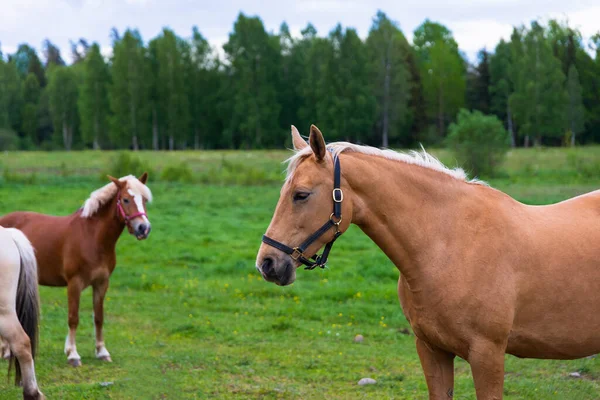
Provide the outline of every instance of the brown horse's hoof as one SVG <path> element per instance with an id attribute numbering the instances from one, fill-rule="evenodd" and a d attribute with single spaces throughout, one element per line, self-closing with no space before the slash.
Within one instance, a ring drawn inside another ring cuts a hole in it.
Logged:
<path id="1" fill-rule="evenodd" d="M 102 357 L 98 357 L 98 360 L 106 362 L 112 362 L 112 360 L 110 356 L 100 356 Z"/>
<path id="2" fill-rule="evenodd" d="M 67 359 L 68 363 L 73 367 L 80 367 L 82 364 L 80 359 Z"/>

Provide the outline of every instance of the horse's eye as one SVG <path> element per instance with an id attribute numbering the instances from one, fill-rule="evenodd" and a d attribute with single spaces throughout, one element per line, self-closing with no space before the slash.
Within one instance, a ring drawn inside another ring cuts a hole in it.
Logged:
<path id="1" fill-rule="evenodd" d="M 129 199 L 125 198 L 124 197 L 123 201 L 125 204 L 129 204 Z"/>
<path id="2" fill-rule="evenodd" d="M 296 201 L 302 201 L 307 199 L 310 195 L 310 193 L 308 192 L 296 192 L 293 197 L 293 200 Z"/>

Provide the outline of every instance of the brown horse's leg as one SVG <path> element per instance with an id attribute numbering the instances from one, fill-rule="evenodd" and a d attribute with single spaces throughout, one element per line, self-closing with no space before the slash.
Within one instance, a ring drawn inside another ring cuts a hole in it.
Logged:
<path id="1" fill-rule="evenodd" d="M 501 400 L 503 395 L 504 371 L 504 361 L 505 347 L 489 342 L 481 342 L 470 346 L 468 360 L 471 368 L 478 400 Z"/>
<path id="2" fill-rule="evenodd" d="M 108 279 L 107 279 L 93 285 L 94 318 L 96 337 L 96 357 L 103 361 L 112 361 L 109 353 L 105 346 L 103 335 L 103 304 L 106 292 L 108 288 Z"/>
<path id="3" fill-rule="evenodd" d="M 22 328 L 16 315 L 12 313 L 4 316 L 0 315 L 0 333 L 9 345 L 13 353 L 19 362 L 21 374 L 21 379 L 23 386 L 23 395 L 24 399 L 44 399 L 43 395 L 39 390 L 36 379 L 35 372 L 34 363 L 32 355 L 30 339 Z"/>
<path id="4" fill-rule="evenodd" d="M 454 377 L 454 368 L 453 364 L 455 355 L 436 348 L 417 338 L 416 343 L 417 351 L 421 362 L 429 392 L 429 398 L 438 400 L 445 399 L 453 398 Z"/>
<path id="5" fill-rule="evenodd" d="M 68 283 L 68 318 L 69 332 L 65 344 L 65 353 L 68 358 L 68 363 L 76 368 L 81 365 L 81 359 L 77 351 L 75 338 L 79 320 L 79 308 L 81 291 L 83 290 L 83 285 L 80 280 L 75 278 L 70 280 Z"/>

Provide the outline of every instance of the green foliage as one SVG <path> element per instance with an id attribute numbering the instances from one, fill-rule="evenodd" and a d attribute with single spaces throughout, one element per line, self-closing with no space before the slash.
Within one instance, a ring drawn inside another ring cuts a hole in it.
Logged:
<path id="1" fill-rule="evenodd" d="M 110 137 L 113 144 L 118 147 L 130 147 L 134 150 L 138 150 L 141 146 L 150 147 L 150 139 L 146 133 L 150 131 L 149 126 L 151 107 L 147 100 L 150 89 L 150 65 L 142 39 L 138 31 L 127 30 L 124 35 L 113 43 L 112 76 L 112 83 L 109 91 L 110 107 L 112 111 Z"/>
<path id="2" fill-rule="evenodd" d="M 488 89 L 490 96 L 490 109 L 498 118 L 502 120 L 509 131 L 511 135 L 511 145 L 516 146 L 512 128 L 512 117 L 509 105 L 509 99 L 514 90 L 514 82 L 513 53 L 510 41 L 506 42 L 502 39 L 495 48 L 495 52 L 491 57 L 489 65 L 490 79 L 490 85 Z"/>
<path id="3" fill-rule="evenodd" d="M 447 123 L 464 104 L 466 84 L 465 79 L 465 64 L 458 50 L 458 46 L 451 33 L 446 27 L 440 24 L 427 20 L 415 30 L 413 41 L 419 62 L 425 97 L 427 104 L 429 117 L 436 122 L 438 134 L 440 138 L 444 136 Z"/>
<path id="4" fill-rule="evenodd" d="M 16 150 L 18 146 L 19 139 L 16 133 L 10 129 L 6 128 L 0 128 L 0 151 L 7 151 Z"/>
<path id="5" fill-rule="evenodd" d="M 281 144 L 281 132 L 279 128 L 279 114 L 281 107 L 277 100 L 277 92 L 279 77 L 278 69 L 281 62 L 280 44 L 278 38 L 267 33 L 261 20 L 257 17 L 247 17 L 241 12 L 234 24 L 233 31 L 229 36 L 229 40 L 223 47 L 230 64 L 229 72 L 231 101 L 231 113 L 225 134 L 229 137 L 228 141 L 233 148 L 270 147 Z"/>
<path id="6" fill-rule="evenodd" d="M 37 180 L 35 173 L 25 174 L 19 174 L 13 173 L 8 167 L 4 167 L 2 176 L 4 183 L 11 183 L 26 184 L 30 185 L 35 184 Z"/>
<path id="7" fill-rule="evenodd" d="M 101 175 L 101 180 L 106 180 L 106 175 L 108 174 L 115 177 L 122 177 L 130 174 L 139 177 L 146 171 L 150 176 L 154 176 L 154 172 L 148 163 L 142 160 L 137 156 L 129 152 L 121 151 L 114 156 L 105 167 L 103 172 Z"/>
<path id="8" fill-rule="evenodd" d="M 600 159 L 596 157 L 585 157 L 581 155 L 574 151 L 570 151 L 567 156 L 567 160 L 569 165 L 575 170 L 580 177 L 587 179 L 597 179 L 600 175 Z"/>
<path id="9" fill-rule="evenodd" d="M 570 144 L 600 142 L 600 56 L 591 54 L 599 45 L 598 35 L 584 41 L 581 32 L 562 21 L 551 20 L 543 26 L 535 21 L 529 29 L 516 26 L 509 42 L 500 41 L 491 55 L 483 48 L 476 63 L 470 65 L 448 27 L 426 19 L 415 31 L 411 46 L 397 23 L 378 10 L 366 40 L 362 40 L 354 29 L 338 25 L 320 36 L 310 22 L 297 39 L 284 21 L 277 32 L 268 32 L 260 18 L 240 13 L 222 53 L 212 47 L 196 26 L 188 38 L 178 36 L 168 27 L 146 43 L 137 30 L 113 31 L 112 60 L 105 60 L 97 44 L 89 45 L 84 38 L 71 45 L 73 64 L 67 68 L 57 46 L 46 39 L 42 44 L 45 66 L 33 48 L 23 43 L 15 53 L 0 59 L 0 127 L 13 129 L 22 139 L 22 148 L 47 148 L 61 143 L 64 148 L 145 149 L 184 149 L 263 148 L 290 146 L 289 125 L 294 124 L 304 133 L 312 122 L 321 127 L 329 141 L 344 140 L 385 147 L 413 146 L 419 143 L 442 144 L 449 124 L 455 120 L 458 110 L 463 107 L 497 115 L 509 131 L 513 147 L 530 144 L 559 145 L 568 137 Z M 67 86 L 46 85 L 59 69 Z"/>
<path id="10" fill-rule="evenodd" d="M 79 118 L 77 105 L 78 101 L 78 88 L 77 77 L 73 67 L 55 67 L 51 70 L 48 88 L 49 98 L 49 106 L 54 126 L 54 131 L 62 133 L 62 144 L 66 150 L 71 150 L 73 145 L 73 141 Z"/>
<path id="11" fill-rule="evenodd" d="M 466 105 L 468 109 L 474 110 L 478 110 L 485 114 L 490 113 L 491 100 L 489 87 L 491 86 L 490 63 L 490 54 L 484 49 L 478 53 L 478 63 L 476 67 L 468 69 L 467 73 L 466 98 Z"/>
<path id="12" fill-rule="evenodd" d="M 194 180 L 193 173 L 191 169 L 187 163 L 183 162 L 175 165 L 169 165 L 163 169 L 160 175 L 160 180 L 168 182 L 176 182 L 189 183 Z"/>
<path id="13" fill-rule="evenodd" d="M 533 22 L 530 30 L 526 32 L 518 47 L 514 49 L 513 57 L 515 72 L 515 88 L 509 99 L 510 106 L 514 113 L 514 117 L 520 128 L 521 135 L 533 138 L 536 145 L 542 145 L 542 136 L 553 138 L 561 138 L 566 128 L 566 113 L 567 95 L 564 84 L 565 77 L 561 69 L 560 61 L 554 57 L 543 28 L 537 22 Z"/>
<path id="14" fill-rule="evenodd" d="M 454 151 L 458 160 L 477 176 L 490 176 L 501 163 L 509 147 L 510 141 L 509 136 L 499 120 L 494 116 L 487 116 L 478 111 L 469 112 L 468 110 L 463 109 L 458 113 L 457 122 L 450 125 L 447 141 L 449 145 Z"/>
<path id="15" fill-rule="evenodd" d="M 571 65 L 568 70 L 567 91 L 568 98 L 567 115 L 568 128 L 571 135 L 570 145 L 574 145 L 576 141 L 576 135 L 580 134 L 584 129 L 585 115 L 584 116 L 585 111 L 582 98 L 582 90 L 579 79 L 579 75 L 575 65 Z"/>
<path id="16" fill-rule="evenodd" d="M 174 150 L 176 143 L 186 142 L 185 133 L 190 131 L 190 108 L 186 80 L 191 78 L 186 69 L 191 61 L 191 49 L 188 43 L 176 36 L 172 30 L 164 29 L 161 35 L 151 41 L 152 54 L 155 58 L 156 68 L 154 77 L 156 98 L 155 110 L 157 114 L 156 128 L 160 131 L 168 141 L 168 150 Z"/>
<path id="17" fill-rule="evenodd" d="M 379 11 L 374 19 L 366 44 L 368 57 L 371 61 L 370 70 L 374 96 L 376 100 L 376 122 L 377 131 L 381 136 L 381 147 L 389 148 L 389 138 L 399 139 L 402 133 L 406 132 L 408 109 L 408 103 L 410 96 L 410 74 L 406 61 L 409 56 L 410 48 L 406 39 L 398 27 L 398 24 L 390 20 L 383 12 Z M 410 142 L 405 138 L 401 138 L 404 143 Z"/>
<path id="18" fill-rule="evenodd" d="M 92 143 L 93 149 L 99 149 L 102 143 L 106 143 L 108 132 L 108 119 L 110 111 L 108 96 L 108 87 L 110 83 L 110 71 L 101 54 L 99 45 L 95 42 L 88 51 L 84 60 L 83 81 L 80 90 L 80 95 L 78 101 L 78 106 L 81 123 L 81 132 L 83 141 L 87 143 Z"/>

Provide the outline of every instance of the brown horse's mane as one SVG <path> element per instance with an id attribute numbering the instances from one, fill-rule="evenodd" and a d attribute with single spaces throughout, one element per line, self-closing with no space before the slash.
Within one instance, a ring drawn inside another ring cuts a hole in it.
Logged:
<path id="1" fill-rule="evenodd" d="M 381 157 L 427 168 L 446 174 L 454 178 L 468 183 L 484 185 L 487 186 L 487 183 L 478 179 L 469 179 L 467 175 L 463 169 L 458 167 L 453 169 L 447 167 L 440 161 L 429 153 L 421 146 L 421 151 L 411 151 L 407 153 L 399 152 L 388 149 L 379 149 L 374 147 L 358 145 L 347 142 L 335 142 L 327 145 L 327 149 L 333 152 L 336 156 L 344 152 L 352 152 Z M 286 160 L 288 164 L 286 180 L 289 180 L 295 170 L 300 163 L 312 154 L 312 149 L 308 146 L 296 152 L 293 156 Z"/>
<path id="2" fill-rule="evenodd" d="M 111 182 L 91 193 L 89 198 L 85 202 L 82 208 L 81 217 L 86 218 L 93 216 L 98 211 L 102 205 L 106 204 L 110 200 L 117 194 L 117 186 Z M 119 181 L 128 182 L 129 188 L 139 192 L 148 202 L 152 202 L 152 194 L 149 188 L 132 175 L 129 175 L 119 178 Z"/>

